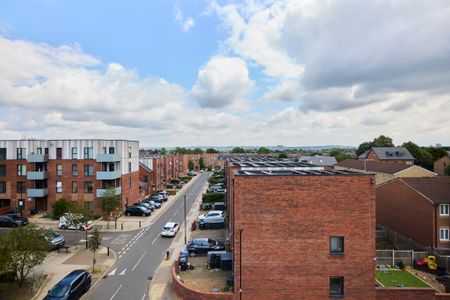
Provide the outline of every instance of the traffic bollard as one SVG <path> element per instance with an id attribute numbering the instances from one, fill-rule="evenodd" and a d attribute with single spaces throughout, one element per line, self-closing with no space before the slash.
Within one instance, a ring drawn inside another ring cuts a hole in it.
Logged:
<path id="1" fill-rule="evenodd" d="M 123 223 L 121 223 L 121 230 L 123 230 Z"/>
<path id="2" fill-rule="evenodd" d="M 109 256 L 110 247 L 107 247 L 107 256 Z"/>
<path id="3" fill-rule="evenodd" d="M 141 228 L 141 221 L 139 221 L 139 228 Z"/>

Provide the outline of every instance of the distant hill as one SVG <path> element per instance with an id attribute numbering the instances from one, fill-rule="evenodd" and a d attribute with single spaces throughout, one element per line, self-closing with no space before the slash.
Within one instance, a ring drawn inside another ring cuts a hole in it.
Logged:
<path id="1" fill-rule="evenodd" d="M 257 149 L 261 147 L 265 147 L 273 151 L 277 150 L 280 151 L 293 150 L 297 149 L 307 151 L 314 151 L 334 149 L 349 149 L 356 148 L 352 146 L 334 145 L 330 145 L 308 146 L 285 146 L 280 145 L 276 146 L 189 146 L 184 148 L 190 149 L 201 148 L 203 151 L 209 148 L 213 148 L 221 152 L 227 152 L 231 150 L 236 147 L 241 147 L 247 150 L 253 149 Z M 159 149 L 164 148 L 169 151 L 175 149 L 175 147 L 146 147 L 142 149 L 148 150 L 153 149 Z"/>

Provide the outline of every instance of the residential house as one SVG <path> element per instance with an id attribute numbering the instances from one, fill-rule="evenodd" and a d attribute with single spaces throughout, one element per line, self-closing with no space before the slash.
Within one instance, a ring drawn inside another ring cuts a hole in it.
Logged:
<path id="1" fill-rule="evenodd" d="M 445 176 L 448 174 L 445 174 L 445 169 L 449 167 L 450 165 L 450 151 L 448 151 L 448 155 L 441 158 L 435 161 L 433 165 L 433 170 L 440 176 Z"/>
<path id="2" fill-rule="evenodd" d="M 407 148 L 403 147 L 373 147 L 358 157 L 358 159 L 368 160 L 372 160 L 390 162 L 405 163 L 403 164 L 414 165 L 414 158 L 408 150 Z"/>

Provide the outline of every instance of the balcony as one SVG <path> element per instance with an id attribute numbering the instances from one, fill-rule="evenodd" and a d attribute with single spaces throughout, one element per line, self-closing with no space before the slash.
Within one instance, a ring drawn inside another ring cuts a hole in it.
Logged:
<path id="1" fill-rule="evenodd" d="M 27 172 L 27 180 L 44 180 L 48 178 L 48 174 L 47 171 L 29 171 L 31 172 Z"/>
<path id="2" fill-rule="evenodd" d="M 96 161 L 99 162 L 117 162 L 121 161 L 121 155 L 119 154 L 97 154 Z"/>
<path id="3" fill-rule="evenodd" d="M 35 189 L 27 189 L 27 197 L 44 197 L 44 196 L 48 195 L 48 188 L 37 188 Z"/>
<path id="4" fill-rule="evenodd" d="M 99 180 L 112 180 L 116 179 L 121 178 L 121 171 L 119 170 L 115 170 L 117 171 L 100 171 L 96 172 L 96 179 Z"/>
<path id="5" fill-rule="evenodd" d="M 38 163 L 47 162 L 48 160 L 48 155 L 38 154 L 28 154 L 27 157 L 27 161 L 31 163 Z"/>
<path id="6" fill-rule="evenodd" d="M 106 191 L 106 189 L 97 189 L 96 192 L 96 197 L 102 197 L 103 195 Z M 120 195 L 121 193 L 121 187 L 117 187 L 113 190 L 115 190 L 115 195 Z"/>

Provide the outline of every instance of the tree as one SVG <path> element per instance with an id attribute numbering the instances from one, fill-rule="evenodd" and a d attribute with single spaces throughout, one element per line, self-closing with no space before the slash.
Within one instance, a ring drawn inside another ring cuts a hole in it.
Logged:
<path id="1" fill-rule="evenodd" d="M 219 151 L 213 148 L 208 148 L 206 151 L 206 153 L 219 153 Z"/>
<path id="2" fill-rule="evenodd" d="M 421 166 L 429 170 L 433 170 L 433 156 L 424 148 L 419 147 L 418 145 L 410 141 L 405 143 L 402 146 L 408 149 L 409 152 L 411 153 L 415 160 L 416 164 Z"/>
<path id="3" fill-rule="evenodd" d="M 191 152 L 194 154 L 202 154 L 205 152 L 200 148 L 196 148 Z"/>
<path id="4" fill-rule="evenodd" d="M 201 170 L 205 168 L 205 166 L 204 161 L 202 157 L 200 157 L 199 162 L 199 167 Z"/>
<path id="5" fill-rule="evenodd" d="M 54 219 L 58 219 L 66 213 L 70 211 L 75 205 L 70 201 L 63 199 L 59 199 L 52 204 L 52 212 L 53 210 L 52 218 Z"/>
<path id="6" fill-rule="evenodd" d="M 103 217 L 107 216 L 107 228 L 109 228 L 109 223 L 111 215 L 111 213 L 115 211 L 119 208 L 121 207 L 121 195 L 116 195 L 115 193 L 115 189 L 114 187 L 110 187 L 106 189 L 106 190 L 103 194 L 99 199 L 100 200 L 99 204 L 102 211 L 102 215 Z"/>
<path id="7" fill-rule="evenodd" d="M 425 150 L 426 150 L 432 155 L 433 159 L 433 161 L 435 161 L 443 157 L 448 155 L 447 150 L 441 147 L 435 147 L 429 146 L 431 147 L 426 147 Z"/>
<path id="8" fill-rule="evenodd" d="M 270 149 L 269 149 L 265 147 L 260 147 L 257 151 L 258 154 L 268 154 L 270 153 Z"/>
<path id="9" fill-rule="evenodd" d="M 232 153 L 246 153 L 245 149 L 244 149 L 241 147 L 234 147 L 231 152 Z"/>
<path id="10" fill-rule="evenodd" d="M 189 160 L 188 163 L 188 168 L 189 170 L 193 170 L 194 168 L 194 162 L 191 160 Z"/>
<path id="11" fill-rule="evenodd" d="M 28 224 L 27 226 L 23 226 L 16 228 L 9 232 L 6 236 L 2 238 L 2 242 L 0 245 L 0 253 L 1 261 L 0 263 L 1 271 L 14 272 L 16 275 L 18 285 L 22 286 L 32 268 L 42 263 L 47 255 L 50 248 L 49 244 L 44 237 L 46 230 L 39 227 L 34 224 Z"/>
<path id="12" fill-rule="evenodd" d="M 366 151 L 373 147 L 394 147 L 393 141 L 392 138 L 382 135 L 378 136 L 380 137 L 374 138 L 374 140 L 370 142 L 363 142 L 363 143 L 359 145 L 358 149 L 356 151 L 357 156 L 358 156 L 362 154 Z"/>
<path id="13" fill-rule="evenodd" d="M 165 148 L 161 148 L 159 151 L 159 154 L 162 155 L 166 155 L 167 154 L 167 150 Z"/>
<path id="14" fill-rule="evenodd" d="M 283 153 L 279 153 L 281 154 L 278 154 L 278 158 L 280 159 L 284 158 L 288 158 L 287 154 Z"/>
<path id="15" fill-rule="evenodd" d="M 98 229 L 98 228 L 95 227 L 89 237 L 89 248 L 93 253 L 93 267 L 92 271 L 94 274 L 95 268 L 96 259 L 95 256 L 96 252 L 99 248 L 101 244 L 102 238 Z"/>
<path id="16" fill-rule="evenodd" d="M 346 153 L 339 149 L 334 149 L 330 151 L 330 155 L 335 157 L 336 161 L 340 162 L 346 159 L 350 159 L 351 157 L 350 155 Z"/>

